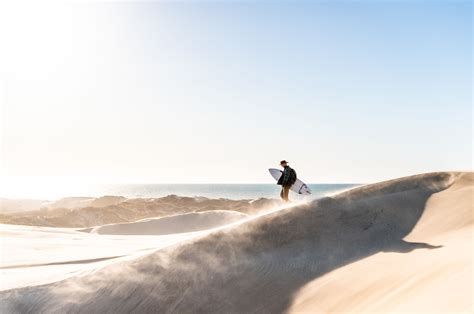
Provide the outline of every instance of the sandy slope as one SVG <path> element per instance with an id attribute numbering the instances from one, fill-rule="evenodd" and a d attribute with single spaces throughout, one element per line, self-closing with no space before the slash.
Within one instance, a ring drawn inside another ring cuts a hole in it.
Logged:
<path id="1" fill-rule="evenodd" d="M 291 311 L 298 312 L 318 311 L 323 312 L 366 311 L 389 312 L 423 311 L 468 312 L 473 313 L 473 215 L 474 175 L 471 173 L 458 176 L 453 185 L 446 190 L 431 196 L 421 217 L 415 227 L 404 240 L 411 242 L 428 243 L 442 247 L 431 250 L 416 250 L 409 254 L 397 253 L 380 253 L 332 272 L 307 284 L 295 294 Z"/>
<path id="2" fill-rule="evenodd" d="M 9 312 L 54 312 L 115 313 L 119 312 L 202 313 L 259 313 L 361 311 L 473 311 L 472 292 L 473 173 L 432 173 L 357 188 L 342 194 L 268 214 L 235 226 L 130 260 L 115 263 L 93 272 L 46 285 L 0 292 L 2 310 Z"/>
<path id="3" fill-rule="evenodd" d="M 131 236 L 89 234 L 68 228 L 56 228 L 10 225 L 0 225 L 0 290 L 4 290 L 48 283 L 57 281 L 80 274 L 89 273 L 100 267 L 125 259 L 149 253 L 157 249 L 165 247 L 200 234 L 201 233 L 185 233 L 162 236 Z"/>
<path id="4" fill-rule="evenodd" d="M 195 213 L 188 213 L 168 216 L 160 218 L 146 219 L 132 223 L 114 224 L 107 225 L 91 228 L 83 229 L 80 231 L 100 234 L 127 235 L 155 235 L 174 234 L 188 232 L 200 231 L 217 227 L 237 222 L 244 219 L 248 218 L 248 216 L 239 212 L 233 211 L 223 211 L 217 210 L 215 211 L 207 211 Z"/>

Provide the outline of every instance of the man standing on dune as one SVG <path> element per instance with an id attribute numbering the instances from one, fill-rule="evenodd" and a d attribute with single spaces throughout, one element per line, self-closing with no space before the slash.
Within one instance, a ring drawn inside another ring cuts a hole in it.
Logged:
<path id="1" fill-rule="evenodd" d="M 289 166 L 287 161 L 283 159 L 280 163 L 280 164 L 284 169 L 282 174 L 277 183 L 277 184 L 282 186 L 282 189 L 280 195 L 283 201 L 287 202 L 289 201 L 288 197 L 289 191 L 291 187 L 295 182 L 297 178 L 296 171 Z"/>

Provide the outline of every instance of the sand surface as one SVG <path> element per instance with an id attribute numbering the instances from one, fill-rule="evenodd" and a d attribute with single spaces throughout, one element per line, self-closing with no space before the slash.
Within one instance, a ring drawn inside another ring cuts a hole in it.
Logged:
<path id="1" fill-rule="evenodd" d="M 1 248 L 0 271 L 0 289 L 4 290 L 48 283 L 57 281 L 80 274 L 84 274 L 117 261 L 136 257 L 173 244 L 188 238 L 199 235 L 199 233 L 184 233 L 165 236 L 105 236 L 81 232 L 74 229 L 23 226 L 15 225 L 0 225 L 1 235 L 0 242 Z"/>
<path id="2" fill-rule="evenodd" d="M 234 211 L 222 211 L 216 210 L 214 211 L 208 211 L 192 213 L 188 213 L 168 216 L 159 218 L 150 218 L 131 223 L 111 224 L 92 228 L 82 229 L 80 231 L 92 233 L 122 235 L 158 235 L 184 233 L 189 232 L 200 231 L 234 223 L 248 218 L 250 216 Z"/>
<path id="3" fill-rule="evenodd" d="M 442 192 L 434 194 L 428 199 L 425 210 L 414 228 L 404 240 L 414 243 L 426 243 L 440 248 L 425 250 L 415 250 L 408 253 L 382 252 L 334 271 L 305 285 L 296 293 L 290 312 L 303 312 L 307 311 L 326 312 L 364 311 L 381 312 L 457 312 L 473 313 L 473 230 L 473 213 L 474 177 L 471 173 L 458 176 L 452 186 Z"/>
<path id="4" fill-rule="evenodd" d="M 107 224 L 135 222 L 142 219 L 162 217 L 179 214 L 212 211 L 232 211 L 244 214 L 256 214 L 278 206 L 281 201 L 274 199 L 241 200 L 219 199 L 211 199 L 203 197 L 187 197 L 171 195 L 165 197 L 155 198 L 135 198 L 129 199 L 118 196 L 106 196 L 98 198 L 82 197 L 70 197 L 51 202 L 38 200 L 22 200 L 0 199 L 0 223 L 22 225 L 54 227 L 65 227 L 72 228 L 101 226 Z"/>
<path id="5" fill-rule="evenodd" d="M 103 235 L 83 232 L 73 229 L 2 225 L 2 282 L 6 283 L 0 295 L 1 311 L 11 313 L 62 313 L 66 312 L 99 313 L 270 313 L 387 312 L 473 312 L 473 207 L 474 173 L 431 173 L 364 186 L 330 197 L 303 204 L 279 208 L 196 233 L 177 233 L 169 235 Z M 53 274 L 40 280 L 43 271 Z M 74 267 L 68 271 L 57 270 L 68 267 Z"/>

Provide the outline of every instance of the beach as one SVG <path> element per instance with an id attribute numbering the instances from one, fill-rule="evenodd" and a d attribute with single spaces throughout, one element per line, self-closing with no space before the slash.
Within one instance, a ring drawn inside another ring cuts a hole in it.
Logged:
<path id="1" fill-rule="evenodd" d="M 49 204 L 49 208 L 1 214 L 1 280 L 0 305 L 3 313 L 131 313 L 157 312 L 164 313 L 317 313 L 352 312 L 473 312 L 473 208 L 474 176 L 472 172 L 439 172 L 418 175 L 355 187 L 333 195 L 286 204 L 274 199 L 236 200 L 173 196 L 151 199 L 128 199 L 124 197 L 73 199 Z"/>

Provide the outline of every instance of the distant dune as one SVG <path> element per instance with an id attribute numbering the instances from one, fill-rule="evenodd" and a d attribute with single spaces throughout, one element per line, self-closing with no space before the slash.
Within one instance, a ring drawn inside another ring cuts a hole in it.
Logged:
<path id="1" fill-rule="evenodd" d="M 93 233 L 115 235 L 159 235 L 181 233 L 199 231 L 229 224 L 248 218 L 248 216 L 239 212 L 233 211 L 225 211 L 217 210 L 215 211 L 209 211 L 193 213 L 188 213 L 163 217 L 159 218 L 147 219 L 131 223 L 113 224 L 90 228 L 80 230 L 80 231 Z"/>
<path id="2" fill-rule="evenodd" d="M 0 214 L 4 214 L 6 213 L 10 214 L 12 213 L 28 211 L 37 210 L 41 208 L 45 202 L 41 200 L 21 199 L 12 199 L 0 198 Z"/>
<path id="3" fill-rule="evenodd" d="M 0 217 L 0 223 L 7 224 L 55 227 L 68 227 L 73 228 L 90 227 L 108 224 L 134 222 L 140 219 L 162 217 L 182 213 L 188 213 L 205 211 L 222 210 L 236 211 L 246 214 L 254 214 L 278 205 L 279 201 L 270 199 L 246 200 L 210 199 L 203 197 L 184 197 L 171 195 L 166 197 L 156 198 L 140 198 L 128 199 L 118 196 L 106 196 L 99 198 L 71 197 L 44 204 L 41 209 L 18 212 L 1 212 Z M 16 204 L 14 200 L 9 200 L 9 208 L 17 207 L 24 203 Z"/>
<path id="4" fill-rule="evenodd" d="M 47 203 L 43 205 L 44 208 L 53 209 L 61 209 L 59 208 L 68 209 L 78 209 L 88 207 L 104 207 L 118 204 L 128 199 L 121 196 L 104 196 L 99 198 L 85 197 L 71 197 L 63 198 L 57 201 Z"/>
<path id="5" fill-rule="evenodd" d="M 91 273 L 49 284 L 0 292 L 1 311 L 5 313 L 205 313 L 311 313 L 378 311 L 473 312 L 472 264 L 474 173 L 429 173 L 360 187 L 341 194 L 273 212 L 220 231 L 203 236 L 130 260 L 115 263 Z"/>

